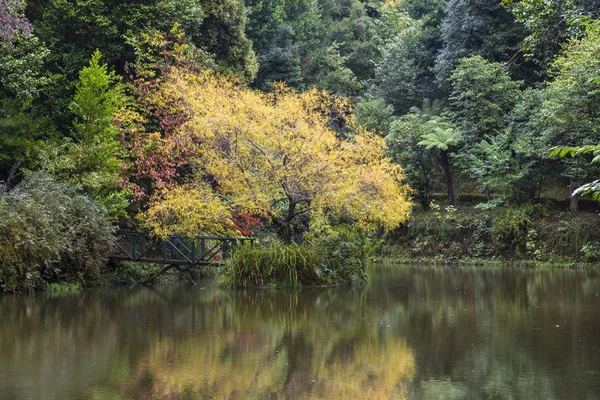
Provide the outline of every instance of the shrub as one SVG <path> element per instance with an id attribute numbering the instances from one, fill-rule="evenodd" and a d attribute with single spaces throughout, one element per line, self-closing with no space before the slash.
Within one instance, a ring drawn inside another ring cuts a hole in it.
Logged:
<path id="1" fill-rule="evenodd" d="M 448 262 L 459 260 L 485 259 L 490 260 L 531 260 L 547 262 L 568 262 L 581 260 L 591 262 L 600 258 L 596 243 L 600 243 L 600 217 L 596 214 L 583 212 L 575 215 L 568 212 L 558 212 L 550 210 L 540 205 L 529 204 L 520 206 L 514 206 L 485 211 L 473 209 L 462 209 L 452 215 L 432 207 L 432 210 L 415 214 L 409 223 L 402 229 L 389 236 L 384 249 L 384 258 L 388 260 L 432 260 Z"/>
<path id="2" fill-rule="evenodd" d="M 501 252 L 515 252 L 519 255 L 527 253 L 528 234 L 540 210 L 531 204 L 517 208 L 506 208 L 496 215 L 492 223 L 492 239 L 497 249 Z"/>
<path id="3" fill-rule="evenodd" d="M 320 257 L 321 266 L 323 270 L 332 282 L 337 283 L 364 283 L 368 281 L 368 277 L 365 271 L 365 262 L 376 253 L 380 252 L 381 243 L 368 237 L 364 231 L 346 224 L 336 226 L 326 225 L 314 230 L 307 235 L 307 243 L 315 248 Z"/>
<path id="4" fill-rule="evenodd" d="M 60 183 L 39 173 L 26 178 L 14 188 L 10 188 L 5 184 L 0 186 L 0 291 L 31 291 L 41 287 L 45 283 L 64 281 L 83 283 L 92 281 L 98 278 L 113 243 L 113 228 L 106 209 L 101 205 L 82 194 L 78 188 Z"/>

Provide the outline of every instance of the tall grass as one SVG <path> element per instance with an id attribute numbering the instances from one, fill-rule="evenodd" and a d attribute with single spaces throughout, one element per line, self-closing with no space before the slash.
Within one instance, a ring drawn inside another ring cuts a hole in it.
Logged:
<path id="1" fill-rule="evenodd" d="M 224 286 L 235 287 L 274 287 L 326 286 L 348 282 L 364 282 L 368 280 L 363 262 L 356 257 L 342 257 L 343 252 L 333 250 L 329 247 L 320 246 L 307 243 L 299 246 L 295 245 L 285 245 L 278 243 L 274 243 L 267 245 L 245 246 L 238 249 L 227 262 L 220 281 Z"/>
<path id="2" fill-rule="evenodd" d="M 303 285 L 326 285 L 331 283 L 320 270 L 320 261 L 316 248 L 305 246 L 287 246 L 276 242 L 269 245 L 244 246 L 240 247 L 227 262 L 225 272 L 222 278 L 222 283 L 227 286 L 245 287 L 252 286 L 271 286 L 275 284 L 280 286 L 297 287 Z"/>

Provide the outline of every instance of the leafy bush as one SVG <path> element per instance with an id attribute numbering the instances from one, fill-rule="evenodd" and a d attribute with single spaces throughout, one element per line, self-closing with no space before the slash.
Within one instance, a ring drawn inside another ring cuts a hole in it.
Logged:
<path id="1" fill-rule="evenodd" d="M 600 241 L 600 218 L 597 214 L 587 213 L 575 214 L 548 210 L 541 205 L 533 205 L 515 206 L 483 211 L 475 209 L 443 210 L 434 203 L 430 211 L 417 213 L 405 227 L 388 236 L 382 255 L 384 260 L 421 261 L 439 261 L 450 262 L 460 260 L 529 260 L 549 262 L 593 261 L 600 258 L 600 252 L 597 245 Z"/>
<path id="2" fill-rule="evenodd" d="M 40 174 L 34 174 L 13 188 L 9 188 L 6 184 L 0 185 L 0 291 L 32 291 L 49 282 L 67 281 L 84 283 L 93 281 L 98 277 L 113 243 L 113 226 L 105 208 L 82 194 L 78 188 L 60 183 Z"/>
<path id="3" fill-rule="evenodd" d="M 514 251 L 518 254 L 525 254 L 527 249 L 528 236 L 538 210 L 535 206 L 530 205 L 514 208 L 506 208 L 496 215 L 492 223 L 492 239 L 496 247 L 503 252 Z"/>
<path id="4" fill-rule="evenodd" d="M 580 251 L 583 253 L 583 257 L 585 261 L 594 262 L 596 262 L 600 260 L 600 245 L 598 242 L 590 243 L 592 242 L 588 242 L 584 245 L 583 245 Z"/>
<path id="5" fill-rule="evenodd" d="M 363 283 L 369 281 L 365 271 L 365 262 L 376 253 L 380 251 L 380 243 L 368 237 L 364 231 L 345 224 L 336 226 L 325 225 L 317 229 L 313 229 L 313 232 L 307 235 L 307 242 L 316 249 L 320 257 L 321 266 L 331 281 L 335 283 Z"/>

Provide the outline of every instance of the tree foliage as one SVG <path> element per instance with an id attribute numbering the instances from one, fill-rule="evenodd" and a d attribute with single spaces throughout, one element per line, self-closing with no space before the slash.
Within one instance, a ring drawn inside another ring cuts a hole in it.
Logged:
<path id="1" fill-rule="evenodd" d="M 9 43 L 13 41 L 16 34 L 20 33 L 23 34 L 29 34 L 31 30 L 31 26 L 24 14 L 24 3 L 20 0 L 2 0 L 0 3 L 0 42 Z"/>
<path id="2" fill-rule="evenodd" d="M 505 68 L 502 64 L 487 61 L 482 57 L 478 55 L 461 59 L 458 65 L 451 75 L 450 80 L 452 87 L 450 102 L 454 115 L 454 119 L 459 123 L 461 131 L 469 138 L 480 139 L 487 135 L 492 135 L 496 131 L 504 128 L 507 123 L 506 118 L 517 102 L 521 94 L 519 88 L 521 82 L 514 81 L 509 77 Z"/>
<path id="3" fill-rule="evenodd" d="M 38 151 L 39 167 L 63 182 L 82 187 L 87 195 L 100 202 L 115 216 L 124 215 L 128 203 L 125 191 L 121 189 L 121 171 L 123 167 L 119 157 L 119 150 L 118 132 L 113 120 L 117 113 L 122 94 L 120 88 L 116 86 L 114 74 L 109 74 L 105 64 L 100 64 L 101 53 L 97 50 L 92 57 L 88 66 L 80 71 L 75 94 L 70 108 L 74 115 L 72 139 L 62 143 L 48 142 Z"/>
<path id="4" fill-rule="evenodd" d="M 314 86 L 340 94 L 353 96 L 358 94 L 364 90 L 364 81 L 373 77 L 373 60 L 377 60 L 379 52 L 378 45 L 379 39 L 377 29 L 381 6 L 374 1 L 344 0 L 329 0 L 318 2 L 307 0 L 253 0 L 248 2 L 249 17 L 248 35 L 253 41 L 260 66 L 254 87 L 270 90 L 272 83 L 282 81 L 298 89 L 308 88 Z"/>
<path id="5" fill-rule="evenodd" d="M 491 0 L 447 0 L 445 10 L 445 16 L 440 27 L 444 44 L 437 59 L 435 68 L 438 79 L 443 86 L 461 59 L 474 55 L 478 55 L 493 62 L 509 62 L 517 64 L 521 42 L 525 35 L 521 26 L 515 24 L 513 16 L 501 6 L 499 1 Z"/>
<path id="6" fill-rule="evenodd" d="M 485 192 L 489 199 L 491 195 L 495 197 L 490 205 L 495 205 L 508 198 L 514 197 L 517 187 L 517 183 L 526 176 L 534 161 L 521 156 L 512 139 L 509 131 L 504 131 L 494 136 L 490 136 L 475 145 L 473 150 L 467 153 L 462 161 L 464 168 Z"/>
<path id="7" fill-rule="evenodd" d="M 585 145 L 587 146 L 573 147 L 559 147 L 559 146 L 552 148 L 548 154 L 548 157 L 553 158 L 553 157 L 564 158 L 568 156 L 573 158 L 576 157 L 592 155 L 591 164 L 600 162 L 600 146 L 596 145 Z M 578 195 L 591 195 L 595 200 L 600 200 L 600 180 L 598 179 L 591 182 L 586 183 L 577 188 L 573 192 L 573 196 Z"/>
<path id="8" fill-rule="evenodd" d="M 380 225 L 390 230 L 405 220 L 410 209 L 410 202 L 406 199 L 407 188 L 401 184 L 402 171 L 385 157 L 383 141 L 375 135 L 360 131 L 348 141 L 341 141 L 328 126 L 331 101 L 340 102 L 315 89 L 298 95 L 282 85 L 270 94 L 263 94 L 238 87 L 239 83 L 211 73 L 195 74 L 179 71 L 172 75 L 164 90 L 168 93 L 180 95 L 190 115 L 189 119 L 177 132 L 173 140 L 188 143 L 191 149 L 189 159 L 196 172 L 193 181 L 207 183 L 232 212 L 240 210 L 267 216 L 280 228 L 285 239 L 290 240 L 290 223 L 301 215 L 318 215 L 324 212 L 346 212 L 362 226 L 372 228 Z M 147 215 L 157 215 L 154 207 L 162 207 L 163 199 L 156 197 Z M 184 227 L 180 224 L 172 223 L 165 227 L 175 232 Z M 154 220 L 154 228 L 167 221 Z M 335 104 L 335 109 L 344 109 L 343 104 Z M 203 231 L 211 231 L 208 224 Z"/>
<path id="9" fill-rule="evenodd" d="M 367 130 L 374 132 L 384 137 L 388 133 L 389 127 L 393 120 L 393 115 L 394 111 L 392 106 L 387 104 L 382 98 L 376 98 L 372 99 L 363 99 L 357 104 L 354 110 L 357 123 L 359 124 Z"/>
<path id="10" fill-rule="evenodd" d="M 583 19 L 591 17 L 597 18 L 600 12 L 600 2 L 593 0 L 554 0 L 550 1 L 544 0 L 502 0 L 502 4 L 514 14 L 516 19 L 526 27 L 529 33 L 523 42 L 523 48 L 526 57 L 536 60 L 538 64 L 548 66 L 560 52 L 563 45 L 571 38 L 581 38 L 584 34 L 584 30 L 579 26 Z"/>
<path id="11" fill-rule="evenodd" d="M 167 33 L 174 24 L 179 24 L 193 45 L 213 55 L 223 70 L 236 73 L 251 81 L 256 71 L 256 65 L 251 43 L 245 36 L 245 8 L 242 0 L 212 1 L 185 0 L 177 2 L 170 0 L 139 1 L 115 3 L 108 0 L 71 0 L 52 2 L 33 0 L 28 3 L 28 14 L 36 32 L 51 50 L 50 66 L 56 72 L 64 73 L 68 79 L 73 79 L 78 71 L 85 66 L 90 55 L 97 49 L 101 51 L 110 66 L 123 70 L 125 61 L 132 61 L 134 55 L 129 44 L 141 35 L 147 34 L 154 29 Z"/>
<path id="12" fill-rule="evenodd" d="M 389 156 L 405 170 L 407 181 L 421 203 L 428 205 L 434 191 L 437 175 L 439 169 L 436 160 L 436 150 L 428 150 L 418 144 L 423 140 L 423 136 L 429 131 L 421 117 L 413 112 L 396 119 L 390 126 L 389 133 L 385 138 L 388 149 Z"/>
<path id="13" fill-rule="evenodd" d="M 29 23 L 21 14 L 23 4 L 17 1 L 5 1 L 0 3 L 0 128 L 3 132 L 0 136 L 0 177 L 7 177 L 12 167 L 17 163 L 28 167 L 28 159 L 39 141 L 52 135 L 55 116 L 44 107 L 42 96 L 44 92 L 55 81 L 55 77 L 45 71 L 44 67 L 49 51 L 39 39 L 31 33 Z"/>
<path id="14" fill-rule="evenodd" d="M 600 141 L 598 130 L 600 122 L 600 110 L 595 106 L 600 100 L 600 82 L 598 78 L 600 74 L 600 59 L 598 55 L 600 51 L 600 29 L 591 29 L 583 39 L 575 39 L 570 42 L 565 51 L 552 65 L 551 71 L 554 78 L 548 85 L 546 98 L 541 110 L 545 119 L 544 123 L 545 127 L 544 134 L 550 142 L 557 145 L 594 144 Z"/>

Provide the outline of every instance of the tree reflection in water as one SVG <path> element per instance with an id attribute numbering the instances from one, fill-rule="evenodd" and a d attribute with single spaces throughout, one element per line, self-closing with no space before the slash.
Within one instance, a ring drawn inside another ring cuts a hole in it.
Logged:
<path id="1" fill-rule="evenodd" d="M 364 288 L 291 291 L 227 291 L 210 286 L 193 288 L 173 286 L 154 289 L 97 290 L 62 296 L 41 295 L 0 297 L 0 398 L 32 399 L 103 398 L 395 398 L 593 398 L 600 394 L 598 354 L 600 350 L 600 285 L 596 271 L 437 268 L 397 266 L 376 268 L 371 286 Z"/>

